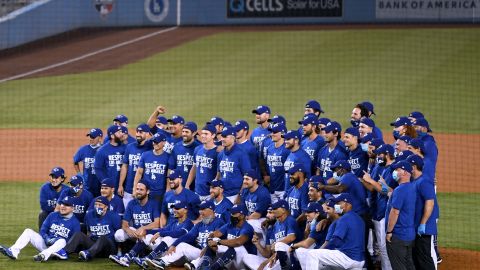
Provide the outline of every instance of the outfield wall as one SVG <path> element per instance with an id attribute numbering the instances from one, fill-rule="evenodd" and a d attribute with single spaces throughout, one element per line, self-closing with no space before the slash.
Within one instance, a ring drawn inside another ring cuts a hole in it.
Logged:
<path id="1" fill-rule="evenodd" d="M 480 0 L 134 0 L 42 0 L 18 10 L 0 19 L 0 49 L 10 48 L 42 38 L 83 27 L 116 27 L 194 25 L 241 25 L 264 24 L 345 24 L 368 23 L 478 23 L 480 18 Z"/>

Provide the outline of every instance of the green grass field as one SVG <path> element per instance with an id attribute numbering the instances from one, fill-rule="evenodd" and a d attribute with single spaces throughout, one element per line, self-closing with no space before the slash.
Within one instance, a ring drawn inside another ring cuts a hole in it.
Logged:
<path id="1" fill-rule="evenodd" d="M 367 99 L 373 101 L 378 115 L 375 119 L 380 127 L 384 128 L 399 115 L 406 114 L 413 110 L 422 110 L 436 131 L 454 133 L 480 133 L 480 115 L 475 111 L 480 98 L 478 88 L 480 81 L 480 28 L 464 29 L 345 30 L 339 31 L 254 32 L 248 33 L 224 33 L 201 39 L 115 70 L 8 82 L 0 85 L 0 128 L 50 127 L 87 128 L 94 126 L 105 127 L 117 113 L 125 113 L 134 125 L 145 120 L 158 103 L 166 105 L 170 114 L 178 113 L 193 121 L 202 122 L 217 114 L 231 121 L 243 118 L 253 123 L 252 108 L 263 103 L 271 106 L 273 113 L 284 114 L 291 123 L 301 118 L 303 106 L 308 99 L 319 99 L 326 112 L 325 116 L 347 125 L 351 110 L 356 103 Z"/>
<path id="2" fill-rule="evenodd" d="M 462 194 L 442 193 L 437 196 L 441 210 L 441 216 L 439 224 L 439 242 L 442 247 L 447 247 L 467 249 L 480 251 L 480 237 L 476 230 L 480 209 L 474 207 L 480 198 L 480 194 Z M 0 206 L 2 210 L 0 213 L 0 244 L 11 245 L 21 233 L 24 229 L 29 227 L 37 230 L 37 216 L 39 211 L 38 194 L 41 183 L 30 183 L 12 182 L 10 183 L 0 182 Z M 105 259 L 98 259 L 91 263 L 87 264 L 77 261 L 74 255 L 68 264 L 64 262 L 54 261 L 50 261 L 42 265 L 42 269 L 59 269 L 60 267 L 68 265 L 68 269 L 86 269 L 88 264 L 89 269 L 120 269 L 119 267 Z M 38 264 L 33 262 L 32 257 L 37 252 L 29 245 L 21 254 L 19 262 L 13 262 L 4 256 L 0 257 L 0 269 L 32 269 Z"/>

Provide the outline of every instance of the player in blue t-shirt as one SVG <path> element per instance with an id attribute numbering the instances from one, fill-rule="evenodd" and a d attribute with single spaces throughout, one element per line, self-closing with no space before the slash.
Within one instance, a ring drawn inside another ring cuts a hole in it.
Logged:
<path id="1" fill-rule="evenodd" d="M 64 248 L 67 242 L 75 233 L 80 231 L 80 226 L 79 222 L 73 213 L 73 205 L 70 197 L 65 197 L 60 199 L 59 203 L 60 207 L 58 212 L 54 212 L 50 213 L 42 225 L 39 234 L 31 229 L 25 229 L 12 247 L 0 246 L 0 253 L 15 261 L 18 258 L 20 251 L 30 243 L 41 253 L 34 256 L 33 260 L 37 262 L 47 261 L 51 255 L 55 254 Z M 65 258 L 66 254 L 60 255 Z"/>
<path id="2" fill-rule="evenodd" d="M 166 153 L 171 154 L 173 150 L 174 145 L 182 141 L 182 132 L 185 122 L 184 118 L 181 116 L 177 115 L 173 115 L 170 119 L 167 119 L 168 126 L 171 136 L 166 136 L 167 142 L 165 143 L 164 150 Z"/>
<path id="3" fill-rule="evenodd" d="M 95 196 L 100 196 L 100 181 L 97 177 L 95 173 L 94 167 L 95 155 L 100 146 L 103 137 L 103 133 L 101 129 L 97 128 L 92 128 L 86 135 L 89 139 L 89 144 L 84 145 L 79 148 L 75 154 L 73 158 L 73 162 L 76 173 L 78 174 L 82 173 L 84 180 L 84 188 L 89 191 Z M 82 164 L 82 168 L 80 168 L 80 163 Z"/>
<path id="4" fill-rule="evenodd" d="M 224 192 L 223 183 L 221 180 L 214 180 L 209 183 L 210 187 L 210 200 L 205 201 L 211 201 L 214 205 L 215 216 L 221 219 L 226 223 L 230 222 L 229 221 L 230 215 L 230 210 L 233 206 L 233 203 L 224 196 L 223 193 Z M 197 223 L 201 221 L 199 216 Z"/>
<path id="5" fill-rule="evenodd" d="M 67 254 L 78 252 L 79 260 L 88 261 L 94 258 L 101 257 L 107 257 L 112 254 L 116 254 L 116 245 L 114 239 L 114 234 L 121 226 L 121 219 L 118 213 L 109 210 L 109 200 L 105 197 L 101 196 L 93 199 L 94 207 L 92 211 L 88 211 L 85 217 L 85 222 L 87 229 L 87 234 L 80 232 L 75 233 L 69 241 L 64 249 Z"/>
<path id="6" fill-rule="evenodd" d="M 216 128 L 212 125 L 205 125 L 200 132 L 200 139 L 203 145 L 200 145 L 196 147 L 193 154 L 194 162 L 187 179 L 185 187 L 187 189 L 194 190 L 199 196 L 202 202 L 210 197 L 210 191 L 208 185 L 216 176 L 217 172 L 217 146 L 213 143 L 216 135 Z"/>
<path id="7" fill-rule="evenodd" d="M 143 153 L 152 149 L 152 143 L 147 139 L 150 135 L 150 127 L 146 124 L 139 124 L 136 129 L 136 141 L 127 145 L 123 156 L 122 163 L 119 180 L 118 194 L 123 197 L 124 204 L 125 208 L 129 201 L 133 200 L 133 194 L 134 180 L 140 158 Z"/>
<path id="8" fill-rule="evenodd" d="M 305 178 L 306 174 L 305 173 L 306 170 L 303 164 L 296 164 L 288 170 L 290 185 L 291 185 L 290 189 L 286 191 L 285 196 L 285 200 L 288 202 L 291 216 L 295 218 L 300 227 L 304 227 L 306 219 L 305 212 L 307 210 L 308 202 L 308 191 L 309 185 Z"/>
<path id="9" fill-rule="evenodd" d="M 128 133 L 128 117 L 122 114 L 120 114 L 114 117 L 112 125 L 114 126 L 118 126 L 123 130 L 121 138 L 122 144 L 128 145 L 129 144 L 135 142 L 135 138 L 129 134 Z M 110 140 L 110 136 L 106 136 L 103 141 L 103 145 L 108 144 L 109 140 Z"/>
<path id="10" fill-rule="evenodd" d="M 312 163 L 311 172 L 314 173 L 317 167 L 318 155 L 319 151 L 325 144 L 324 138 L 317 133 L 319 124 L 317 116 L 314 114 L 307 114 L 298 123 L 302 125 L 302 132 L 303 136 L 300 144 L 302 149 L 308 154 L 311 159 Z"/>
<path id="11" fill-rule="evenodd" d="M 86 228 L 84 225 L 84 218 L 86 214 L 88 208 L 90 204 L 93 199 L 93 195 L 89 191 L 84 189 L 83 186 L 84 181 L 81 175 L 75 175 L 70 178 L 69 184 L 70 182 L 70 188 L 65 190 L 60 194 L 60 198 L 63 198 L 67 196 L 71 198 L 73 204 L 74 210 L 73 212 L 79 221 L 81 225 L 82 231 L 86 232 Z M 56 210 L 59 210 L 60 206 L 61 205 L 57 205 Z"/>
<path id="12" fill-rule="evenodd" d="M 96 156 L 95 154 L 94 168 L 98 179 L 102 179 L 109 178 L 114 180 L 116 189 L 118 188 L 119 177 L 120 175 L 121 165 L 126 146 L 121 142 L 123 135 L 122 128 L 119 126 L 110 126 L 107 131 L 109 142 L 101 146 L 97 151 Z"/>
<path id="13" fill-rule="evenodd" d="M 369 159 L 367 151 L 360 146 L 360 134 L 357 127 L 349 127 L 345 132 L 343 140 L 348 153 L 348 162 L 350 163 L 352 172 L 358 177 L 362 177 L 364 172 L 368 170 L 368 163 Z"/>
<path id="14" fill-rule="evenodd" d="M 236 129 L 236 145 L 245 152 L 248 156 L 250 163 L 252 169 L 255 170 L 258 175 L 261 175 L 259 165 L 259 158 L 260 150 L 257 150 L 251 141 L 248 139 L 249 127 L 248 123 L 244 120 L 238 120 L 235 124 L 234 128 Z M 259 147 L 258 149 L 260 149 L 260 145 Z"/>
<path id="15" fill-rule="evenodd" d="M 347 156 L 343 148 L 339 143 L 341 138 L 341 125 L 335 121 L 327 123 L 323 130 L 325 133 L 324 137 L 326 142 L 325 146 L 321 148 L 318 154 L 317 169 L 317 175 L 320 175 L 323 183 L 326 184 L 328 180 L 332 178 L 333 174 L 330 168 L 335 163 L 340 160 L 347 160 Z"/>
<path id="16" fill-rule="evenodd" d="M 166 181 L 168 170 L 168 165 L 169 155 L 164 150 L 166 138 L 162 133 L 156 133 L 151 139 L 153 146 L 153 151 L 148 151 L 143 153 L 139 160 L 137 170 L 134 181 L 136 183 L 141 180 L 147 183 L 150 188 L 150 197 L 154 200 L 161 203 L 166 190 Z"/>
<path id="17" fill-rule="evenodd" d="M 106 179 L 102 180 L 101 185 L 101 191 L 100 189 L 101 196 L 106 197 L 109 203 L 109 207 L 108 210 L 114 212 L 116 212 L 120 217 L 124 215 L 125 209 L 122 199 L 118 196 L 114 194 L 114 191 L 115 185 L 112 179 L 106 178 Z M 96 200 L 92 201 L 87 211 L 93 211 L 95 206 L 95 201 Z"/>
<path id="18" fill-rule="evenodd" d="M 268 185 L 270 193 L 272 204 L 279 200 L 283 198 L 285 191 L 285 173 L 284 164 L 290 152 L 289 150 L 285 148 L 285 144 L 282 135 L 287 131 L 285 125 L 282 123 L 274 123 L 270 129 L 272 142 L 267 149 L 265 158 L 269 176 L 268 178 Z"/>
<path id="19" fill-rule="evenodd" d="M 63 191 L 68 189 L 69 187 L 63 183 L 66 178 L 65 173 L 63 168 L 59 167 L 54 167 L 51 171 L 49 177 L 50 177 L 49 182 L 43 184 L 40 190 L 40 205 L 41 211 L 38 217 L 38 228 L 40 229 L 44 221 L 50 213 L 54 211 L 57 204 L 57 201 L 60 195 Z"/>
<path id="20" fill-rule="evenodd" d="M 250 136 L 250 140 L 257 150 L 258 153 L 260 150 L 260 145 L 263 140 L 267 137 L 269 133 L 268 128 L 268 120 L 270 116 L 270 109 L 268 106 L 264 105 L 260 105 L 255 109 L 251 112 L 255 114 L 255 121 L 257 125 L 258 123 L 258 127 L 253 130 Z"/>
<path id="21" fill-rule="evenodd" d="M 306 178 L 310 178 L 311 174 L 311 165 L 312 161 L 309 156 L 300 146 L 299 142 L 300 138 L 300 134 L 295 130 L 291 130 L 281 136 L 285 139 L 285 145 L 286 149 L 290 151 L 290 153 L 287 157 L 286 161 L 284 163 L 285 176 L 284 177 L 284 189 L 285 191 L 289 190 L 291 186 L 290 183 L 290 177 L 287 171 L 296 164 L 303 164 L 305 170 Z"/>
<path id="22" fill-rule="evenodd" d="M 309 250 L 308 254 L 306 268 L 309 269 L 317 269 L 329 267 L 335 267 L 345 269 L 360 269 L 364 266 L 365 260 L 365 225 L 361 217 L 352 210 L 354 202 L 349 193 L 343 193 L 334 199 L 335 203 L 335 211 L 342 216 L 335 222 L 335 228 L 331 238 L 325 248 Z"/>

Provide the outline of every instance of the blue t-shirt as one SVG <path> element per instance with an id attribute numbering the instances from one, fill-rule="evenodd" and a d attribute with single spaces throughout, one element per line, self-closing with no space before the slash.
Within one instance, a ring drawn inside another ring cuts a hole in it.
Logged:
<path id="1" fill-rule="evenodd" d="M 309 199 L 308 194 L 309 185 L 307 182 L 303 182 L 305 183 L 299 188 L 295 186 L 293 186 L 286 192 L 284 196 L 286 201 L 288 202 L 291 215 L 293 218 L 297 218 L 299 216 L 305 211 L 307 210 L 308 202 Z"/>
<path id="2" fill-rule="evenodd" d="M 383 135 L 381 130 L 376 125 L 373 129 L 373 132 L 372 132 L 375 138 L 378 138 L 383 139 Z"/>
<path id="3" fill-rule="evenodd" d="M 436 142 L 434 138 L 434 137 L 429 134 L 423 134 L 418 137 L 424 142 L 425 151 L 424 160 L 429 160 L 429 166 L 431 166 L 434 168 L 429 170 L 430 176 L 433 180 L 435 177 L 436 167 L 438 156 L 438 150 Z M 430 174 L 433 172 L 433 175 Z"/>
<path id="4" fill-rule="evenodd" d="M 330 241 L 332 238 L 334 232 L 336 228 L 336 222 L 339 220 L 337 219 L 333 221 L 328 228 L 326 236 L 325 241 Z"/>
<path id="5" fill-rule="evenodd" d="M 110 211 L 117 213 L 119 216 L 123 216 L 125 209 L 123 202 L 123 201 L 120 196 L 113 195 L 111 201 L 110 199 L 109 207 L 109 211 Z M 92 200 L 87 211 L 87 212 L 92 211 L 94 210 L 95 202 L 95 200 Z"/>
<path id="6" fill-rule="evenodd" d="M 386 217 L 386 223 L 385 227 L 388 231 L 388 220 L 390 212 L 392 208 L 398 209 L 400 212 L 399 216 L 393 230 L 393 236 L 394 236 L 404 241 L 414 241 L 416 232 L 414 226 L 415 211 L 416 197 L 416 189 L 414 184 L 410 182 L 401 184 L 396 188 L 394 189 L 390 199 L 387 204 Z"/>
<path id="7" fill-rule="evenodd" d="M 61 193 L 59 198 L 62 199 L 66 197 L 66 196 L 70 196 L 72 200 L 73 208 L 73 212 L 74 214 L 77 218 L 79 222 L 83 223 L 84 221 L 85 215 L 87 211 L 89 206 L 93 199 L 93 195 L 87 190 L 84 189 L 81 193 L 79 197 L 73 192 L 71 188 L 67 188 L 69 189 L 66 189 Z"/>
<path id="8" fill-rule="evenodd" d="M 273 194 L 276 191 L 285 191 L 285 182 L 284 184 L 285 177 L 285 173 L 284 164 L 290 152 L 289 150 L 285 148 L 285 144 L 283 144 L 277 148 L 273 142 L 268 146 L 266 153 L 266 162 L 268 169 L 268 171 L 270 178 L 269 192 Z"/>
<path id="9" fill-rule="evenodd" d="M 239 228 L 235 226 L 232 226 L 230 223 L 226 224 L 219 228 L 219 230 L 222 234 L 222 239 L 235 239 L 240 237 L 245 234 L 248 238 L 248 240 L 243 245 L 249 254 L 254 254 L 256 255 L 257 250 L 255 246 L 252 242 L 251 240 L 253 236 L 254 232 L 254 230 L 252 226 L 246 221 L 244 221 L 243 225 Z"/>
<path id="10" fill-rule="evenodd" d="M 356 149 L 352 150 L 353 151 L 348 151 L 349 156 L 348 157 L 348 162 L 350 163 L 352 172 L 358 177 L 363 177 L 364 173 L 364 171 L 368 171 L 368 166 L 369 160 L 368 153 L 363 151 L 359 144 Z"/>
<path id="11" fill-rule="evenodd" d="M 432 212 L 428 220 L 427 220 L 425 233 L 428 235 L 437 235 L 437 225 L 436 221 L 439 217 L 439 209 L 437 199 L 435 192 L 435 188 L 432 180 L 427 178 L 423 175 L 418 178 L 414 180 L 413 184 L 415 185 L 417 194 L 416 199 L 414 225 L 416 229 L 420 224 L 424 211 L 425 201 L 430 200 L 434 200 L 434 207 Z"/>
<path id="12" fill-rule="evenodd" d="M 271 203 L 271 198 L 268 189 L 263 186 L 259 186 L 254 192 L 250 192 L 249 189 L 243 189 L 241 193 L 241 198 L 248 211 L 248 216 L 254 213 L 254 212 L 258 212 L 262 216 L 260 217 L 265 217 L 268 208 Z"/>
<path id="13" fill-rule="evenodd" d="M 367 195 L 366 190 L 363 185 L 360 181 L 353 173 L 349 172 L 340 178 L 340 184 L 341 184 L 347 187 L 347 190 L 345 191 L 351 195 L 353 201 L 352 206 L 353 211 L 360 215 L 364 214 L 368 211 L 366 200 Z"/>
<path id="14" fill-rule="evenodd" d="M 208 224 L 204 224 L 203 222 L 196 223 L 193 228 L 185 235 L 177 239 L 171 246 L 177 246 L 181 243 L 187 243 L 201 249 L 205 248 L 207 245 L 207 240 L 210 234 L 225 224 L 220 218 L 216 218 Z"/>
<path id="15" fill-rule="evenodd" d="M 121 167 L 124 152 L 125 152 L 126 145 L 120 143 L 118 146 L 114 146 L 108 143 L 99 148 L 96 154 L 94 163 L 95 171 L 97 178 L 101 181 L 106 178 L 109 178 L 115 181 L 115 190 L 117 190 L 118 186 Z"/>
<path id="16" fill-rule="evenodd" d="M 150 141 L 146 141 L 143 145 L 139 145 L 138 142 L 135 142 L 127 145 L 123 156 L 122 163 L 128 165 L 127 173 L 126 178 L 124 184 L 125 191 L 129 193 L 133 193 L 133 188 L 134 180 L 138 165 L 141 156 L 144 152 L 152 150 L 152 145 Z"/>
<path id="17" fill-rule="evenodd" d="M 270 132 L 269 133 L 268 128 L 264 128 L 260 126 L 259 126 L 253 130 L 250 137 L 250 140 L 257 150 L 258 151 L 259 151 L 261 142 L 265 139 Z"/>
<path id="18" fill-rule="evenodd" d="M 233 206 L 233 203 L 229 200 L 227 198 L 223 198 L 222 201 L 221 201 L 217 203 L 215 199 L 211 200 L 214 202 L 215 208 L 215 216 L 223 220 L 225 222 L 223 223 L 228 223 L 230 218 L 230 210 Z"/>
<path id="19" fill-rule="evenodd" d="M 266 137 L 262 142 L 261 140 L 260 146 L 260 150 L 259 154 L 262 159 L 266 160 L 267 152 L 268 147 L 272 144 L 274 143 L 271 138 L 272 137 Z"/>
<path id="20" fill-rule="evenodd" d="M 149 184 L 150 188 L 150 195 L 164 195 L 166 188 L 166 180 L 169 167 L 168 166 L 169 155 L 164 151 L 161 155 L 156 155 L 153 150 L 143 153 L 139 160 L 138 167 L 144 169 L 142 179 Z"/>
<path id="21" fill-rule="evenodd" d="M 80 224 L 78 220 L 74 215 L 70 218 L 66 218 L 62 216 L 59 212 L 51 212 L 47 217 L 42 225 L 40 230 L 40 234 L 45 241 L 48 238 L 62 238 L 68 241 L 76 232 L 80 232 Z"/>
<path id="22" fill-rule="evenodd" d="M 171 154 L 175 145 L 178 143 L 183 141 L 183 139 L 181 136 L 177 138 L 173 137 L 170 133 L 170 136 L 168 136 L 164 145 L 163 149 L 166 153 Z"/>
<path id="23" fill-rule="evenodd" d="M 296 236 L 296 239 L 292 242 L 295 243 L 303 240 L 303 234 L 300 230 L 295 219 L 291 216 L 289 216 L 282 222 L 278 220 L 277 220 L 273 227 L 273 234 L 276 242 L 283 240 L 286 236 L 293 234 Z"/>
<path id="24" fill-rule="evenodd" d="M 40 207 L 42 211 L 49 213 L 54 211 L 59 197 L 62 192 L 69 189 L 68 185 L 63 184 L 59 187 L 58 192 L 54 189 L 50 183 L 51 182 L 46 182 L 48 183 L 43 184 L 40 190 Z"/>
<path id="25" fill-rule="evenodd" d="M 298 150 L 294 152 L 290 152 L 284 164 L 284 169 L 285 173 L 284 178 L 284 190 L 287 191 L 291 188 L 290 182 L 290 178 L 288 172 L 288 170 L 296 164 L 296 163 L 303 164 L 304 170 L 305 168 L 306 179 L 309 179 L 311 175 L 311 164 L 312 162 L 309 155 L 301 148 L 298 149 Z"/>
<path id="26" fill-rule="evenodd" d="M 221 179 L 224 185 L 224 195 L 228 197 L 231 196 L 237 195 L 239 192 L 243 183 L 243 176 L 251 167 L 249 160 L 246 155 L 237 145 L 233 145 L 230 150 L 225 149 L 219 153 L 218 158 L 218 163 L 217 168 L 221 175 Z"/>
<path id="27" fill-rule="evenodd" d="M 100 181 L 97 179 L 94 168 L 95 155 L 100 146 L 93 147 L 88 144 L 80 147 L 73 157 L 73 161 L 76 165 L 81 162 L 83 163 L 83 170 L 82 174 L 84 181 L 83 186 L 84 184 L 84 189 L 89 190 L 93 194 L 100 194 Z"/>
<path id="28" fill-rule="evenodd" d="M 338 219 L 336 223 L 334 232 L 332 237 L 337 237 L 342 240 L 342 244 L 337 249 L 346 255 L 353 260 L 358 261 L 365 261 L 365 226 L 364 222 L 360 216 L 353 211 L 349 211 Z"/>
<path id="29" fill-rule="evenodd" d="M 325 241 L 328 231 L 330 226 L 327 227 L 320 231 L 316 231 L 316 229 L 312 227 L 308 236 L 310 238 L 311 238 L 315 240 L 314 248 L 317 249 L 321 247 Z"/>
<path id="30" fill-rule="evenodd" d="M 325 145 L 325 141 L 321 136 L 317 136 L 314 140 L 310 140 L 309 137 L 304 137 L 301 142 L 301 147 L 309 156 L 312 162 L 311 163 L 311 172 L 314 172 L 317 166 L 318 156 L 318 154 L 321 148 Z"/>
<path id="31" fill-rule="evenodd" d="M 196 167 L 195 182 L 194 189 L 197 194 L 201 196 L 206 196 L 210 194 L 209 188 L 208 184 L 216 177 L 217 171 L 217 157 L 218 155 L 217 150 L 217 146 L 211 149 L 207 149 L 202 145 L 195 147 L 194 155 L 195 167 Z"/>
<path id="32" fill-rule="evenodd" d="M 192 229 L 194 225 L 193 225 L 192 221 L 187 218 L 183 222 L 179 222 L 179 220 L 174 220 L 166 225 L 165 227 L 151 230 L 147 230 L 148 235 L 149 234 L 154 234 L 158 232 L 162 237 L 166 237 L 168 236 L 174 238 L 178 238 L 186 234 Z"/>
<path id="33" fill-rule="evenodd" d="M 90 239 L 95 240 L 102 236 L 106 236 L 114 241 L 114 235 L 117 230 L 121 228 L 121 219 L 119 215 L 115 212 L 109 211 L 103 216 L 99 217 L 96 215 L 95 211 L 88 211 L 85 220 Z"/>
<path id="34" fill-rule="evenodd" d="M 160 217 L 160 213 L 158 203 L 154 200 L 149 199 L 146 204 L 142 206 L 139 200 L 135 199 L 129 202 L 126 209 L 125 213 L 122 219 L 126 221 L 133 227 L 137 229 L 143 226 L 145 226 L 153 222 L 155 219 Z"/>
<path id="35" fill-rule="evenodd" d="M 259 165 L 259 152 L 252 143 L 252 142 L 248 140 L 244 141 L 246 142 L 240 143 L 235 144 L 248 155 L 251 167 L 252 170 L 253 168 L 256 172 L 259 177 L 261 175 Z"/>
<path id="36" fill-rule="evenodd" d="M 375 200 L 374 208 L 372 212 L 372 219 L 379 221 L 384 218 L 385 218 L 385 213 L 388 200 L 388 196 L 387 193 L 383 194 L 380 192 L 376 192 L 374 193 L 376 202 Z M 378 182 L 381 176 L 386 180 L 388 175 L 390 177 L 392 173 L 392 169 L 391 166 L 385 166 L 382 172 L 378 178 L 374 179 Z"/>
<path id="37" fill-rule="evenodd" d="M 195 139 L 190 145 L 184 145 L 183 141 L 179 142 L 175 144 L 169 159 L 169 169 L 181 171 L 182 175 L 182 186 L 186 187 L 185 186 L 190 170 L 194 163 L 194 152 L 196 147 L 200 145 Z"/>
<path id="38" fill-rule="evenodd" d="M 174 214 L 172 206 L 179 202 L 183 202 L 187 203 L 188 207 L 188 219 L 192 220 L 196 220 L 198 216 L 198 207 L 201 203 L 199 198 L 197 194 L 190 190 L 183 188 L 181 192 L 177 194 L 172 190 L 166 192 L 163 200 L 161 212 L 167 216 L 167 223 L 172 222 L 175 220 Z"/>

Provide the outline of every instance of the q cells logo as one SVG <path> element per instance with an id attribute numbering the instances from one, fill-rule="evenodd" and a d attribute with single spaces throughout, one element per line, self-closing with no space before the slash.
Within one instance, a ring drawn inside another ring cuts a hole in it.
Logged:
<path id="1" fill-rule="evenodd" d="M 244 13 L 245 11 L 245 0 L 230 0 L 229 3 L 229 8 L 231 12 L 236 13 Z"/>
<path id="2" fill-rule="evenodd" d="M 168 15 L 169 5 L 169 0 L 145 0 L 144 5 L 145 13 L 148 19 L 153 22 L 157 23 L 163 21 L 166 17 Z"/>

